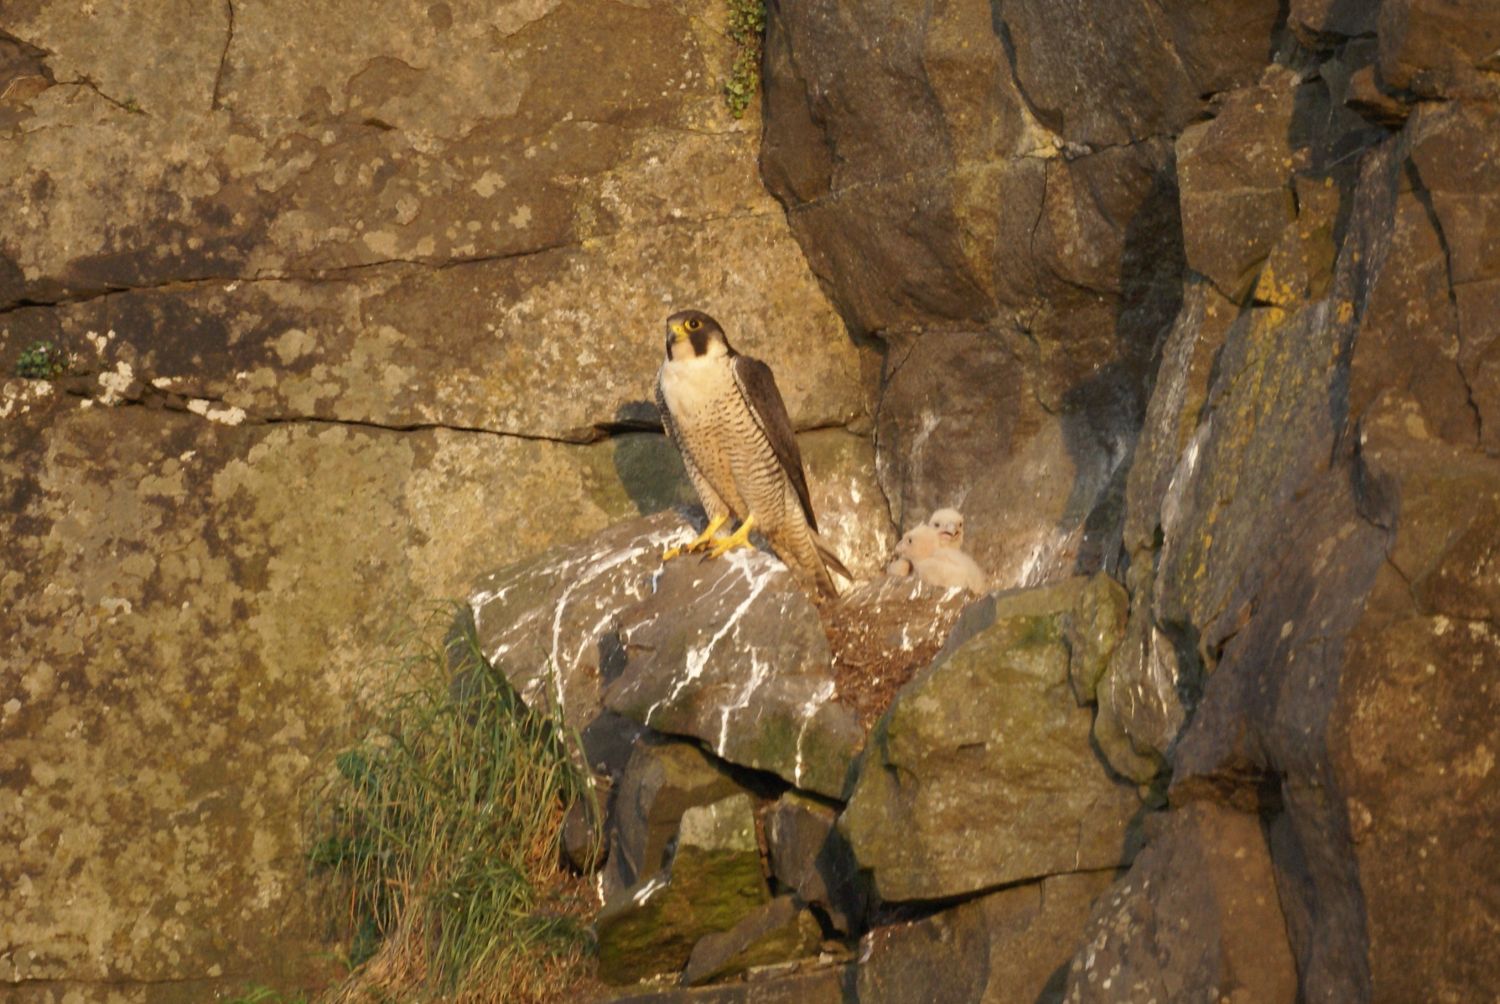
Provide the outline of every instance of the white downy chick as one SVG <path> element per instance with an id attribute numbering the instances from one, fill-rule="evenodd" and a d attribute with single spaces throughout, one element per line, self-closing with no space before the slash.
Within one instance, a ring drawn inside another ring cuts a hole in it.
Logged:
<path id="1" fill-rule="evenodd" d="M 937 530 L 939 535 L 938 546 L 946 548 L 961 548 L 963 543 L 964 518 L 958 510 L 951 508 L 943 508 L 933 512 L 927 521 L 927 525 Z"/>
<path id="2" fill-rule="evenodd" d="M 937 549 L 939 540 L 938 532 L 928 525 L 924 524 L 915 527 L 902 537 L 895 549 L 895 559 L 886 567 L 887 574 L 896 577 L 903 577 L 913 574 L 915 560 L 929 556 Z"/>
<path id="3" fill-rule="evenodd" d="M 938 547 L 931 554 L 913 561 L 914 573 L 926 583 L 946 588 L 963 587 L 976 594 L 985 594 L 989 588 L 987 578 L 974 560 L 961 550 L 949 547 Z"/>

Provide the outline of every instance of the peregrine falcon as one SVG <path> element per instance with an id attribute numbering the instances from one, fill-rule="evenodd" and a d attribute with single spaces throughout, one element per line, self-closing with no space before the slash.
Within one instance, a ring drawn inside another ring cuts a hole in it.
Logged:
<path id="1" fill-rule="evenodd" d="M 666 431 L 681 453 L 688 474 L 709 518 L 707 529 L 692 542 L 666 551 L 664 561 L 686 552 L 707 550 L 711 558 L 747 544 L 750 531 L 759 530 L 797 578 L 827 597 L 838 595 L 830 570 L 853 579 L 818 533 L 802 462 L 787 410 L 768 365 L 733 350 L 717 321 L 700 311 L 686 310 L 667 318 L 666 356 L 658 373 L 656 398 Z M 713 537 L 731 517 L 742 520 L 737 530 L 726 538 Z"/>

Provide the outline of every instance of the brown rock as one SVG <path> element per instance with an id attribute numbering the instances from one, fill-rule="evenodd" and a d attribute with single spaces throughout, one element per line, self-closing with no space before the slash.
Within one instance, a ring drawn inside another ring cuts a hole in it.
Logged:
<path id="1" fill-rule="evenodd" d="M 247 974 L 276 985 L 313 985 L 330 977 L 320 959 L 329 933 L 307 874 L 300 806 L 329 755 L 352 739 L 367 695 L 389 685 L 390 636 L 439 597 L 457 595 L 491 555 L 532 553 L 563 537 L 588 534 L 629 512 L 629 499 L 608 481 L 608 446 L 580 447 L 437 430 L 404 433 L 313 423 L 231 426 L 195 415 L 128 407 L 85 407 L 41 381 L 9 381 L 0 400 L 0 527 L 0 629 L 11 648 L 0 728 L 0 758 L 17 769 L 9 789 L 30 808 L 0 824 L 11 853 L 4 868 L 10 938 L 29 947 L 0 963 L 0 977 L 13 984 L 68 985 L 86 1000 L 104 1000 L 104 983 L 180 988 L 184 1003 L 242 989 Z M 543 521 L 525 515 L 528 499 L 563 491 L 572 502 Z M 435 642 L 446 625 L 446 614 L 425 637 Z"/>
<path id="2" fill-rule="evenodd" d="M 1439 237 L 1443 251 L 1446 288 L 1451 291 L 1451 321 L 1434 308 L 1434 321 L 1449 320 L 1422 336 L 1424 344 L 1438 347 L 1445 357 L 1457 348 L 1455 363 L 1485 451 L 1493 456 L 1500 453 L 1500 346 L 1495 320 L 1500 314 L 1500 177 L 1496 162 L 1494 134 L 1500 127 L 1500 116 L 1491 105 L 1464 102 L 1419 111 L 1409 128 L 1411 165 L 1415 175 L 1413 194 L 1429 212 L 1429 223 Z M 1392 274 L 1388 284 L 1403 285 L 1400 274 Z M 1444 290 L 1440 287 L 1431 294 L 1436 298 Z"/>
<path id="3" fill-rule="evenodd" d="M 681 983 L 689 986 L 727 978 L 753 967 L 792 962 L 815 955 L 821 941 L 821 927 L 795 896 L 785 895 L 778 897 L 745 918 L 728 931 L 707 934 L 695 945 L 681 976 Z"/>
<path id="4" fill-rule="evenodd" d="M 600 892 L 605 899 L 657 872 L 668 863 L 668 853 L 685 810 L 715 803 L 741 791 L 723 767 L 694 744 L 660 739 L 649 732 L 633 746 L 630 758 L 612 791 L 607 829 L 609 852 Z"/>
<path id="5" fill-rule="evenodd" d="M 1500 92 L 1500 17 L 1492 4 L 1478 0 L 1386 0 L 1381 3 L 1378 24 L 1381 78 L 1388 86 L 1430 98 L 1475 98 L 1493 101 Z"/>
<path id="6" fill-rule="evenodd" d="M 254 983 L 312 987 L 331 953 L 306 880 L 298 806 L 310 765 L 356 730 L 357 703 L 386 684 L 383 639 L 408 607 L 462 594 L 472 577 L 672 503 L 676 474 L 623 413 L 649 397 L 664 315 L 689 302 L 716 312 L 742 348 L 771 362 L 799 427 L 843 425 L 865 412 L 865 366 L 757 175 L 758 130 L 724 111 L 718 77 L 732 57 L 718 10 L 691 14 L 666 3 L 576 6 L 538 3 L 491 11 L 413 0 L 355 18 L 320 3 L 188 4 L 174 1 L 131 9 L 7 4 L 0 34 L 0 197 L 10 209 L 0 227 L 0 382 L 34 339 L 50 338 L 80 360 L 67 405 L 54 407 L 62 386 L 9 383 L 0 402 L 4 554 L 0 561 L 0 621 L 22 657 L 17 710 L 4 712 L 2 759 L 23 765 L 17 797 L 39 800 L 4 835 L 21 856 L 5 875 L 15 941 L 38 949 L 0 964 L 6 981 L 91 1000 L 136 991 L 198 1001 Z M 856 519 L 845 529 L 852 548 L 874 539 Z"/>
<path id="7" fill-rule="evenodd" d="M 935 900 L 1068 871 L 1113 868 L 1129 861 L 1137 844 L 1135 822 L 1141 806 L 1134 788 L 1115 781 L 1090 746 L 1091 712 L 1076 703 L 1070 682 L 1070 631 L 1090 580 L 1076 579 L 1051 587 L 993 595 L 970 605 L 940 657 L 906 686 L 870 738 L 839 825 L 861 869 L 869 872 L 876 892 L 884 901 Z M 1107 652 L 1111 643 L 1101 639 L 1097 652 Z"/>
<path id="8" fill-rule="evenodd" d="M 1111 871 L 1061 875 L 1007 889 L 963 904 L 920 921 L 877 928 L 865 937 L 865 961 L 859 966 L 855 980 L 859 1001 L 871 1004 L 903 1004 L 918 1001 L 971 1002 L 978 1004 L 1053 1004 L 1061 1000 L 1062 980 L 1070 951 L 1082 936 L 1092 900 L 1110 885 Z"/>
<path id="9" fill-rule="evenodd" d="M 1097 567 L 1112 538 L 1107 531 L 1091 535 L 1088 518 L 1106 494 L 1127 446 L 1105 426 L 1095 427 L 1087 414 L 1054 415 L 1038 401 L 1039 390 L 1028 367 L 1020 364 L 1003 338 L 981 333 L 931 333 L 893 350 L 886 367 L 885 392 L 877 418 L 881 480 L 898 522 L 906 528 L 926 519 L 935 509 L 957 505 L 966 516 L 966 548 L 998 589 L 1034 585 L 1054 580 L 1078 567 Z"/>
<path id="10" fill-rule="evenodd" d="M 689 808 L 682 815 L 675 850 L 667 866 L 612 896 L 601 909 L 595 926 L 598 942 L 598 978 L 610 983 L 624 984 L 681 970 L 702 936 L 731 930 L 771 900 L 761 872 L 752 799 L 743 792 L 709 805 Z"/>
<path id="11" fill-rule="evenodd" d="M 1199 111 L 1200 95 L 1248 79 L 1258 71 L 1277 13 L 1272 3 L 1228 17 L 1219 5 L 1181 5 L 1168 15 L 1126 9 L 1107 19 L 1059 16 L 1040 5 L 961 3 L 943 6 L 922 20 L 867 4 L 798 3 L 773 9 L 767 39 L 765 172 L 811 261 L 854 331 L 875 333 L 890 345 L 879 422 L 881 478 L 900 526 L 938 506 L 959 503 L 971 513 L 976 556 L 1001 586 L 1034 584 L 1110 566 L 1116 554 L 1123 466 L 1143 402 L 1150 352 L 1180 297 L 1181 237 L 1169 134 Z M 1119 94 L 1138 92 L 1170 78 L 1171 100 L 1122 101 Z"/>
<path id="12" fill-rule="evenodd" d="M 845 840 L 836 828 L 837 810 L 794 792 L 788 792 L 769 807 L 764 817 L 769 866 L 776 881 L 796 894 L 801 901 L 816 908 L 836 931 L 848 934 L 858 931 L 863 924 L 868 895 L 864 880 L 857 874 L 856 864 Z"/>
<path id="13" fill-rule="evenodd" d="M 1244 1004 L 1288 1004 L 1298 999 L 1296 969 L 1284 930 L 1270 858 L 1257 818 L 1210 805 L 1192 805 L 1171 814 L 1171 822 L 1155 833 L 1126 878 L 1100 898 L 1067 976 L 1067 1002 L 1210 1000 Z"/>
<path id="14" fill-rule="evenodd" d="M 843 966 L 824 965 L 811 967 L 791 973 L 779 972 L 752 974 L 746 981 L 691 988 L 657 989 L 627 992 L 622 995 L 601 998 L 615 1004 L 842 1004 L 845 1000 L 843 986 L 848 973 Z"/>
<path id="15" fill-rule="evenodd" d="M 1330 713 L 1328 757 L 1348 821 L 1349 839 L 1368 925 L 1370 976 L 1375 998 L 1396 1000 L 1416 994 L 1437 1001 L 1484 999 L 1500 991 L 1500 975 L 1482 950 L 1499 912 L 1487 891 L 1496 887 L 1496 867 L 1488 851 L 1500 827 L 1500 788 L 1495 784 L 1490 670 L 1500 663 L 1500 641 L 1487 620 L 1500 605 L 1500 568 L 1493 545 L 1500 530 L 1500 461 L 1440 442 L 1424 425 L 1414 401 L 1388 398 L 1365 419 L 1362 435 L 1375 518 L 1396 528 L 1389 546 L 1390 573 L 1377 579 L 1358 625 L 1348 639 L 1339 695 Z M 1411 917 L 1429 918 L 1434 937 L 1410 938 Z"/>
<path id="16" fill-rule="evenodd" d="M 1484 114 L 1461 104 L 1417 112 L 1401 136 L 1365 156 L 1358 185 L 1343 196 L 1338 254 L 1325 300 L 1305 301 L 1299 291 L 1276 307 L 1250 308 L 1228 331 L 1198 430 L 1183 448 L 1160 503 L 1162 542 L 1153 579 L 1150 627 L 1170 631 L 1178 659 L 1195 658 L 1208 671 L 1191 720 L 1177 740 L 1155 748 L 1172 759 L 1174 804 L 1203 799 L 1264 817 L 1272 868 L 1302 1000 L 1488 999 L 1499 984 L 1481 946 L 1495 911 L 1471 890 L 1493 886 L 1493 868 L 1478 851 L 1497 815 L 1485 768 L 1488 696 L 1464 682 L 1466 669 L 1495 661 L 1491 640 L 1467 619 L 1495 606 L 1495 578 L 1487 550 L 1498 471 L 1480 445 L 1462 369 L 1464 326 L 1455 323 L 1459 264 L 1484 287 L 1488 244 L 1457 205 L 1485 220 L 1484 175 L 1462 150 L 1486 142 L 1471 130 Z M 1107 939 L 1112 957 L 1148 981 L 1185 978 L 1188 966 L 1143 928 L 1126 925 Z M 1139 883 L 1154 867 L 1149 849 L 1133 869 L 1134 910 L 1169 911 L 1183 881 Z M 1413 916 L 1433 917 L 1434 938 L 1403 938 Z M 1438 213 L 1436 192 L 1452 192 L 1456 200 Z M 1258 961 L 1245 967 L 1262 979 L 1275 973 Z"/>
<path id="17" fill-rule="evenodd" d="M 1291 0 L 1289 21 L 1299 37 L 1308 47 L 1331 46 L 1352 37 L 1374 33 L 1380 3 L 1350 2 L 1346 0 Z"/>
<path id="18" fill-rule="evenodd" d="M 1242 301 L 1274 243 L 1295 213 L 1295 204 L 1287 175 L 1294 166 L 1290 134 L 1299 79 L 1291 72 L 1273 68 L 1257 86 L 1232 93 L 1215 119 L 1184 129 L 1177 146 L 1182 205 L 1183 233 L 1188 266 L 1211 280 L 1222 295 L 1235 302 Z"/>

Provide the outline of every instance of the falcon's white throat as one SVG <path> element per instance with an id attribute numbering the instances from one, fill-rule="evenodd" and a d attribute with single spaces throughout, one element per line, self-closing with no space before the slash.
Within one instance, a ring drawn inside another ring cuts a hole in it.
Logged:
<path id="1" fill-rule="evenodd" d="M 711 343 L 707 355 L 665 360 L 661 367 L 659 379 L 662 393 L 673 414 L 689 420 L 708 413 L 719 407 L 724 395 L 731 391 L 733 381 L 723 352 L 714 355 L 714 346 L 722 343 Z"/>

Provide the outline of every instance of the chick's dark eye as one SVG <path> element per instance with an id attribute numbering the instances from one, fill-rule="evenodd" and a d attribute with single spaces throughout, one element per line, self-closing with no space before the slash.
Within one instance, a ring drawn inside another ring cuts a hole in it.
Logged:
<path id="1" fill-rule="evenodd" d="M 702 322 L 696 318 L 692 318 L 687 321 L 686 324 L 687 329 L 691 331 L 696 331 L 702 326 Z"/>

